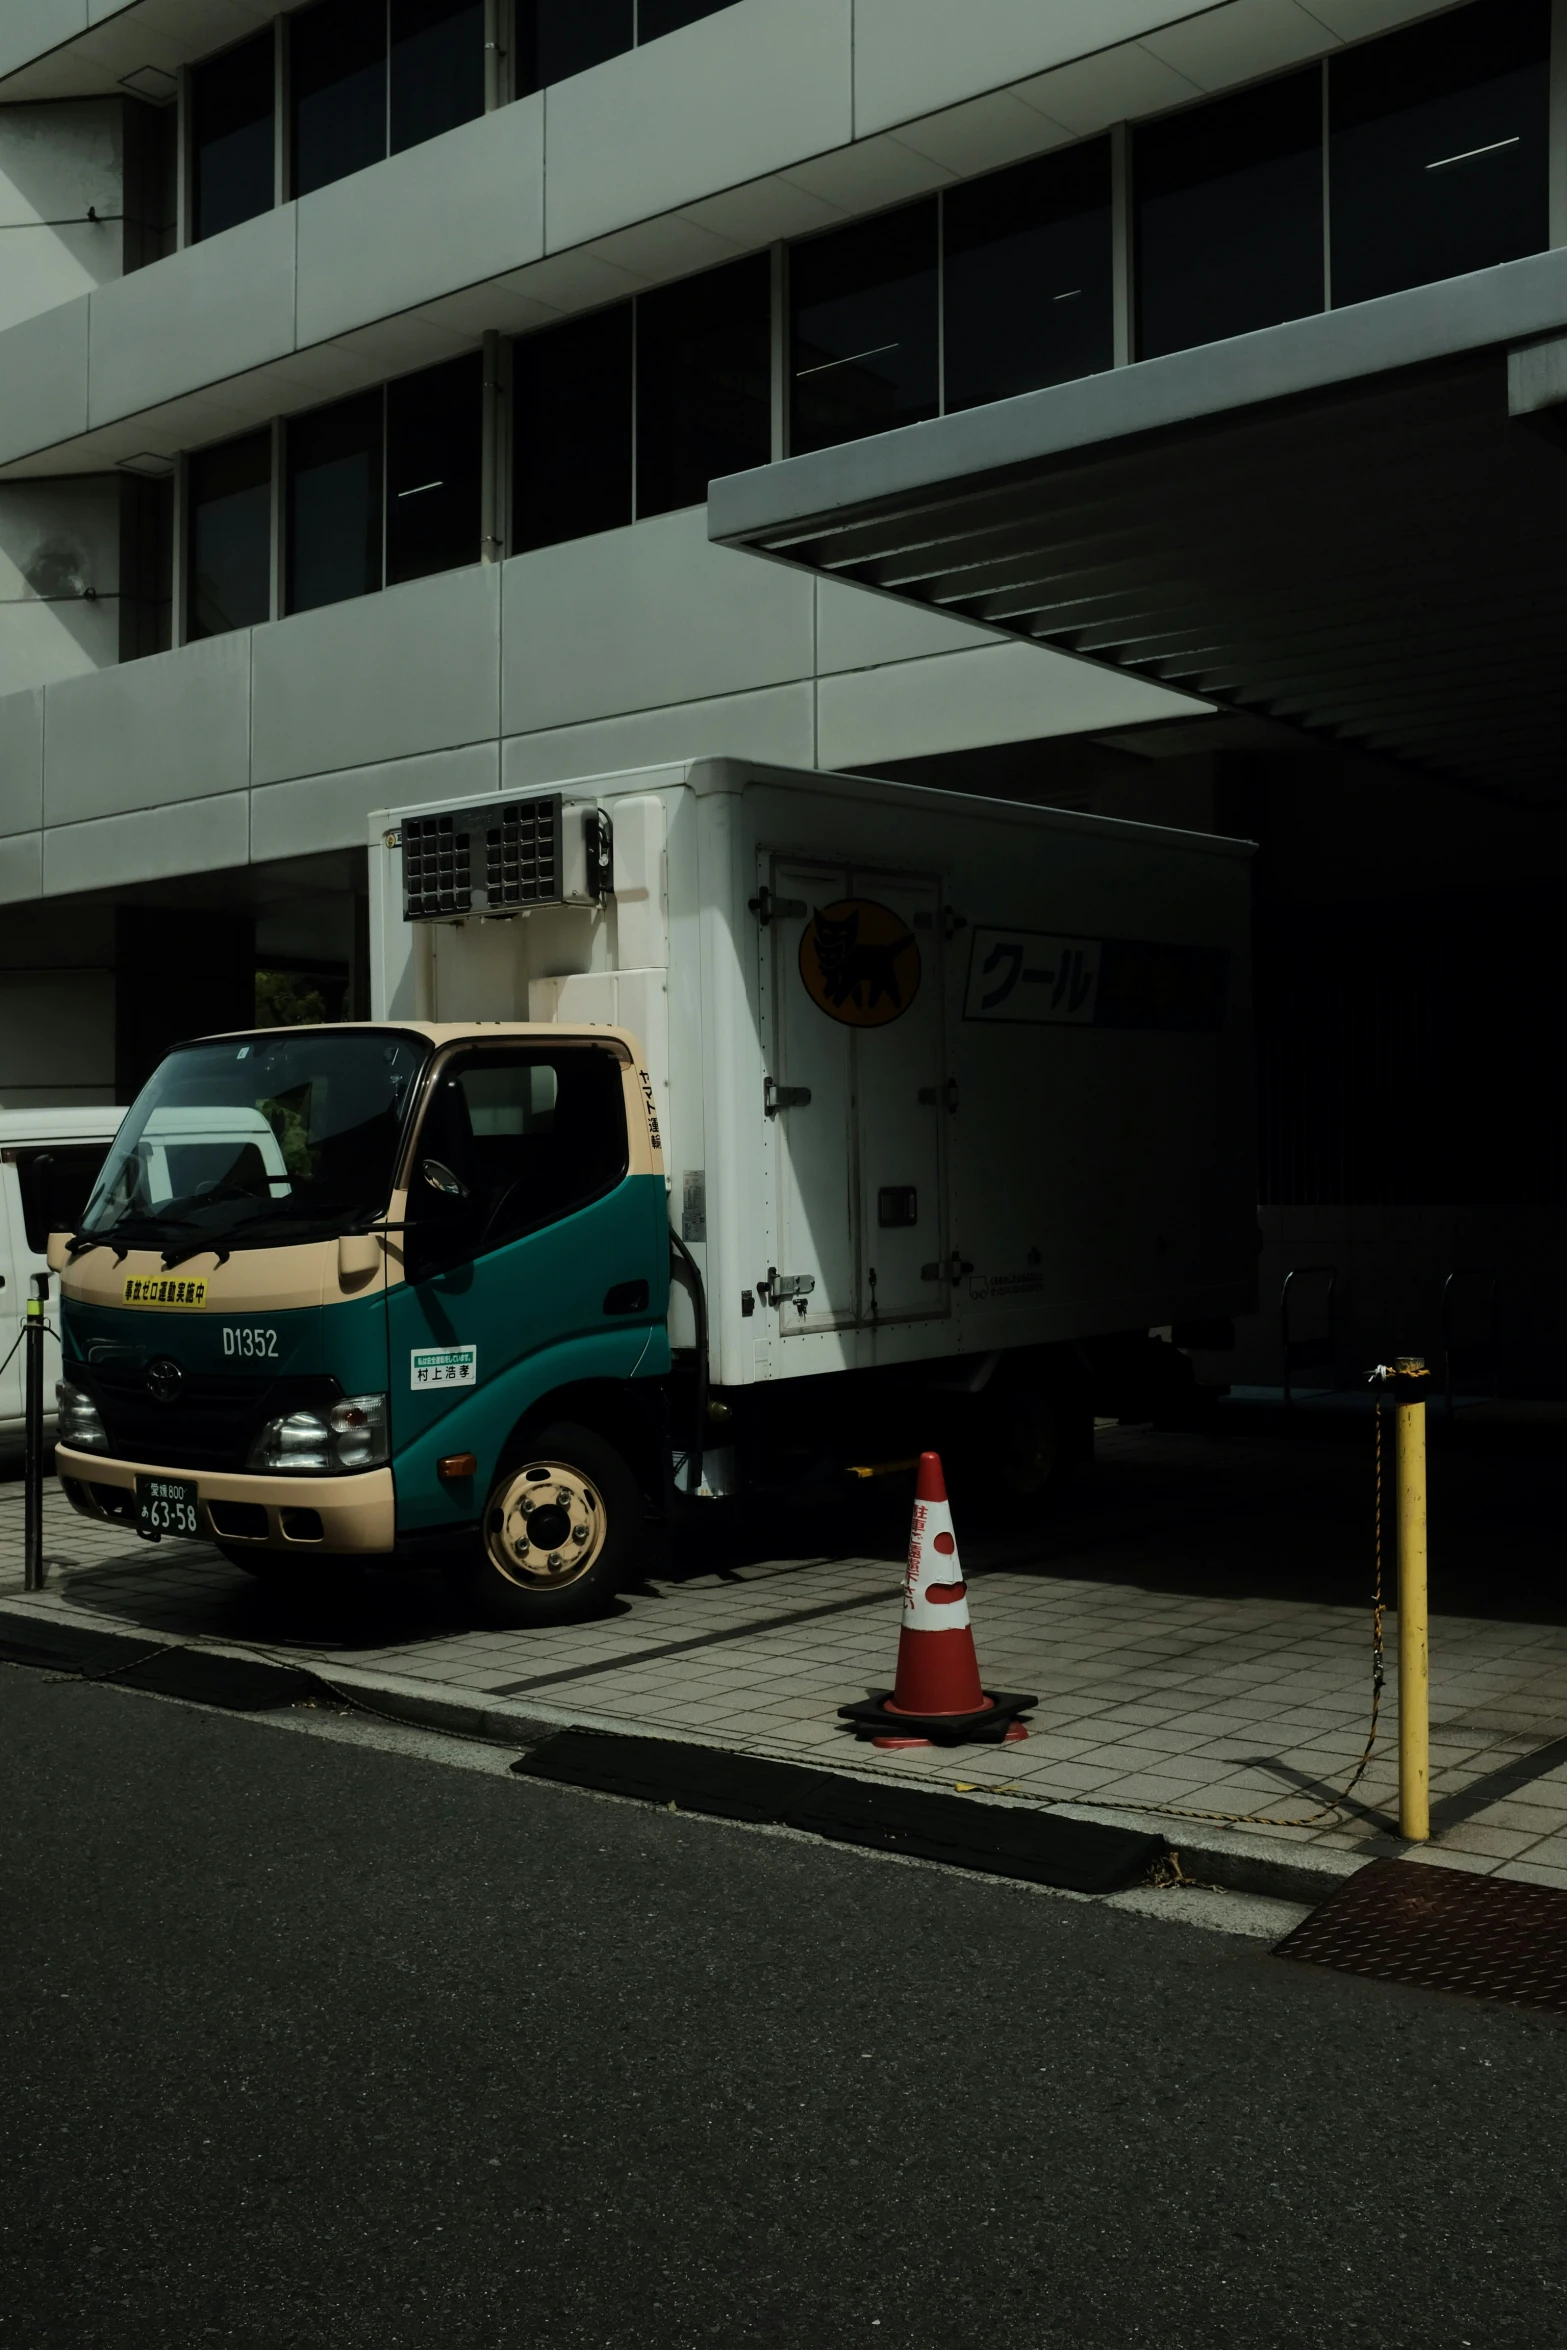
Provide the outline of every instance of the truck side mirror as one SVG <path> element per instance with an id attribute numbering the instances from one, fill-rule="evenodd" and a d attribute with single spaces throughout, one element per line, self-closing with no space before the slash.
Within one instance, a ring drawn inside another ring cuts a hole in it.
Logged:
<path id="1" fill-rule="evenodd" d="M 443 1196 L 460 1200 L 470 1197 L 470 1187 L 445 1163 L 432 1157 L 422 1161 L 419 1172 L 424 1182 Z"/>

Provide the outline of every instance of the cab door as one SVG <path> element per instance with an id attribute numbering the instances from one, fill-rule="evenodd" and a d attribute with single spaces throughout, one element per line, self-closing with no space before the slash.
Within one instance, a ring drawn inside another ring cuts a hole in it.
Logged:
<path id="1" fill-rule="evenodd" d="M 471 1521 L 481 1511 L 505 1438 L 539 1396 L 582 1379 L 622 1380 L 667 1365 L 668 1236 L 663 1177 L 631 1174 L 622 1063 L 612 1049 L 564 1040 L 559 1044 L 477 1046 L 449 1057 L 438 1072 L 413 1148 L 404 1247 L 405 1280 L 388 1291 L 392 1435 L 401 1529 Z M 478 1464 L 476 1481 L 441 1477 L 438 1462 L 472 1452 Z"/>

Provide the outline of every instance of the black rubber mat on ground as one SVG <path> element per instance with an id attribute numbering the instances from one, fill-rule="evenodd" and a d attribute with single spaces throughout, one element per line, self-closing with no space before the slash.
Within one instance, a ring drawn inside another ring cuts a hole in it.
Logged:
<path id="1" fill-rule="evenodd" d="M 1372 1864 L 1349 1878 L 1277 1946 L 1274 1955 L 1389 1982 L 1567 2015 L 1567 1891 L 1416 1862 L 1388 1861 Z"/>
<path id="2" fill-rule="evenodd" d="M 310 1673 L 283 1664 L 222 1654 L 208 1649 L 131 1638 L 106 1640 L 99 1631 L 27 1617 L 0 1617 L 0 1660 L 100 1681 L 230 1710 L 260 1711 L 296 1703 L 318 1686 Z"/>
<path id="3" fill-rule="evenodd" d="M 823 1771 L 678 1742 L 569 1729 L 549 1738 L 512 1766 L 513 1772 L 702 1813 L 794 1828 L 826 1838 L 1089 1894 L 1109 1893 L 1143 1880 L 1167 1849 L 1160 1836 L 1068 1819 L 1041 1810 L 1004 1807 L 920 1788 L 874 1784 Z"/>

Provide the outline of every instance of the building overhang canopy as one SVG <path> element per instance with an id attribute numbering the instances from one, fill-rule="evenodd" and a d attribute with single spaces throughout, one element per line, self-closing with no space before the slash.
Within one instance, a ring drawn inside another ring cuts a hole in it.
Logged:
<path id="1" fill-rule="evenodd" d="M 1096 376 L 714 482 L 708 508 L 713 539 L 858 583 L 1340 742 L 1530 801 L 1567 803 L 1567 432 L 1567 251 L 1561 251 Z"/>

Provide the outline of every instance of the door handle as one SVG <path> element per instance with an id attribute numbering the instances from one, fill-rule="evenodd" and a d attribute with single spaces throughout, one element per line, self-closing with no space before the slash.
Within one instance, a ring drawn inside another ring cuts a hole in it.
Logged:
<path id="1" fill-rule="evenodd" d="M 604 1296 L 602 1311 L 608 1316 L 623 1316 L 645 1311 L 649 1304 L 649 1284 L 645 1278 L 613 1285 Z"/>

